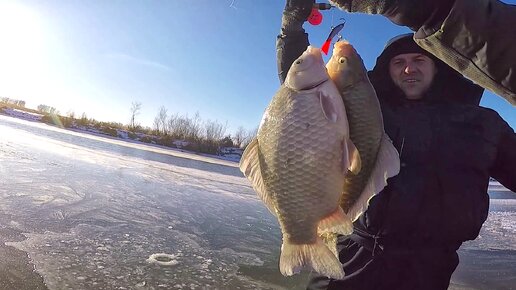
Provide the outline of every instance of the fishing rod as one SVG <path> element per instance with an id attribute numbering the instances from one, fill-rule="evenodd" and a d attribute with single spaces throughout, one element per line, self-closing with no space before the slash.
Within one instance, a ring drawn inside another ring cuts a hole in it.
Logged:
<path id="1" fill-rule="evenodd" d="M 326 3 L 314 3 L 313 6 L 313 8 L 315 8 L 319 10 L 328 10 L 334 7 L 334 6 L 330 5 L 332 4 Z"/>

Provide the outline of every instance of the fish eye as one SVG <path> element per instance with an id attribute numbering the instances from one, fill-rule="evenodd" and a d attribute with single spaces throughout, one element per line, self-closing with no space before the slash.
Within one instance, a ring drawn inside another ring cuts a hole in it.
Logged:
<path id="1" fill-rule="evenodd" d="M 297 59 L 295 62 L 296 65 L 299 65 L 303 63 L 303 60 L 301 59 Z"/>
<path id="2" fill-rule="evenodd" d="M 346 58 L 344 57 L 340 57 L 338 60 L 339 63 L 342 64 L 346 62 Z"/>

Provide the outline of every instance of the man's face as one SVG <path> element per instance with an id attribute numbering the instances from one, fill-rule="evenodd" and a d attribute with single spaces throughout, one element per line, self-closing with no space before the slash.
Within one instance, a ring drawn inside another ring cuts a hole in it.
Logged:
<path id="1" fill-rule="evenodd" d="M 430 87 L 437 71 L 434 61 L 424 54 L 418 53 L 408 53 L 404 54 L 399 54 L 391 59 L 389 65 L 389 71 L 391 78 L 396 86 L 398 86 L 405 94 L 406 98 L 412 100 L 421 99 L 425 93 Z"/>

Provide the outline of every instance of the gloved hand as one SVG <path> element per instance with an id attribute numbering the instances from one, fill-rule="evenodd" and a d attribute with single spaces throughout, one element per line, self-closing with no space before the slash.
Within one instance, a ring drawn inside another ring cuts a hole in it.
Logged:
<path id="1" fill-rule="evenodd" d="M 382 14 L 396 24 L 406 26 L 414 30 L 418 30 L 424 24 L 431 25 L 440 24 L 448 14 L 456 0 L 329 0 L 332 4 L 348 12 L 356 12 L 372 14 Z"/>
<path id="2" fill-rule="evenodd" d="M 282 21 L 282 29 L 288 31 L 302 31 L 302 26 L 309 16 L 312 10 L 315 0 L 286 0 L 286 4 L 283 12 Z"/>

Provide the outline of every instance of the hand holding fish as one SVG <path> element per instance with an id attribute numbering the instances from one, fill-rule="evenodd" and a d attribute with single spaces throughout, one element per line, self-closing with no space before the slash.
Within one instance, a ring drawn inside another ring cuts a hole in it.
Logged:
<path id="1" fill-rule="evenodd" d="M 399 25 L 406 26 L 414 30 L 418 29 L 425 24 L 436 24 L 445 19 L 455 0 L 422 0 L 418 1 L 408 0 L 330 0 L 330 3 L 348 12 L 354 12 L 372 14 L 380 14 L 388 18 L 394 23 Z"/>

